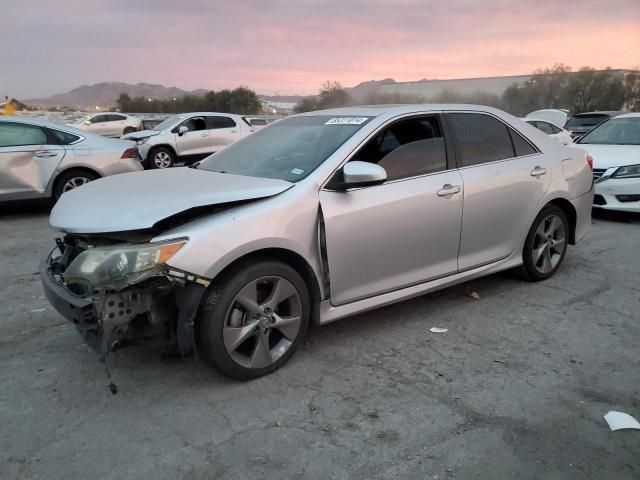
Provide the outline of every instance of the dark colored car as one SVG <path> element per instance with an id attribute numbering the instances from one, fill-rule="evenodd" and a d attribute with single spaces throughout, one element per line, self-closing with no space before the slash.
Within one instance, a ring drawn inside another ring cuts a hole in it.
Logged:
<path id="1" fill-rule="evenodd" d="M 595 112 L 588 112 L 576 114 L 569 119 L 564 128 L 569 131 L 574 139 L 581 137 L 597 126 L 611 118 L 627 112 L 619 111 L 599 111 Z"/>

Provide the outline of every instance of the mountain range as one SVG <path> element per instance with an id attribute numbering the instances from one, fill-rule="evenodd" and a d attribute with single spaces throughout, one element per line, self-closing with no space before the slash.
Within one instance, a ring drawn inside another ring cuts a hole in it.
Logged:
<path id="1" fill-rule="evenodd" d="M 77 109 L 93 108 L 97 106 L 105 107 L 114 106 L 120 94 L 125 93 L 132 97 L 140 96 L 157 99 L 163 99 L 183 96 L 188 94 L 199 95 L 206 93 L 207 89 L 185 90 L 175 87 L 168 87 L 158 84 L 141 83 L 133 84 L 118 82 L 102 82 L 91 85 L 83 85 L 64 93 L 55 94 L 47 97 L 22 100 L 22 102 L 32 107 L 45 108 L 66 106 Z M 396 83 L 394 79 L 388 79 L 367 81 L 346 89 L 355 98 L 364 97 L 369 93 L 374 91 L 380 85 L 385 84 Z M 306 96 L 300 95 L 282 95 L 274 96 L 257 94 L 259 97 L 280 102 L 297 102 Z"/>

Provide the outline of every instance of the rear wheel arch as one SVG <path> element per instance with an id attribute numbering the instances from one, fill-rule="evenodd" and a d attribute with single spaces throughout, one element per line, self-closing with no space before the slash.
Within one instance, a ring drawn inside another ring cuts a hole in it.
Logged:
<path id="1" fill-rule="evenodd" d="M 569 244 L 576 245 L 575 236 L 577 221 L 577 213 L 575 207 L 571 203 L 571 202 L 563 198 L 556 198 L 547 203 L 543 208 L 549 205 L 554 205 L 561 209 L 565 214 L 567 218 L 569 225 Z"/>
<path id="2" fill-rule="evenodd" d="M 87 167 L 74 167 L 72 166 L 58 172 L 51 183 L 50 194 L 52 196 L 54 195 L 63 177 L 71 173 L 76 173 L 80 174 L 83 173 L 87 173 L 97 177 L 98 178 L 104 177 L 97 171 L 91 168 Z"/>

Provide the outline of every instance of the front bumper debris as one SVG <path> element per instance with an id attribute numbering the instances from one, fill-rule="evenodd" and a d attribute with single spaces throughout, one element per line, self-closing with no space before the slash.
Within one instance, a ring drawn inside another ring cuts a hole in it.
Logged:
<path id="1" fill-rule="evenodd" d="M 193 334 L 195 317 L 209 281 L 184 272 L 181 279 L 175 271 L 159 270 L 157 275 L 147 278 L 139 284 L 127 285 L 119 289 L 69 285 L 65 284 L 62 275 L 70 257 L 64 253 L 64 245 L 59 244 L 60 255 L 51 254 L 41 261 L 40 274 L 45 295 L 55 310 L 74 324 L 88 345 L 97 351 L 103 362 L 111 351 L 125 345 L 142 341 L 155 345 L 161 345 L 184 356 L 193 353 L 194 347 Z"/>

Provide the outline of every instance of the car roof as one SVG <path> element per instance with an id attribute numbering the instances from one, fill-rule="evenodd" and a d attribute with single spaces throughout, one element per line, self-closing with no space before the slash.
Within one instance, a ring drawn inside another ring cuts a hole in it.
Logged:
<path id="1" fill-rule="evenodd" d="M 399 115 L 417 112 L 428 111 L 439 111 L 443 110 L 456 111 L 479 111 L 498 114 L 505 113 L 492 107 L 468 104 L 390 104 L 388 105 L 368 105 L 336 108 L 323 110 L 318 110 L 299 114 L 300 116 L 325 115 L 355 115 L 370 116 L 374 117 L 386 114 L 394 114 Z"/>
<path id="2" fill-rule="evenodd" d="M 30 117 L 22 116 L 0 116 L 0 121 L 8 121 L 20 123 L 30 124 L 40 126 L 56 128 L 64 127 L 65 126 L 51 121 L 45 118 Z"/>

